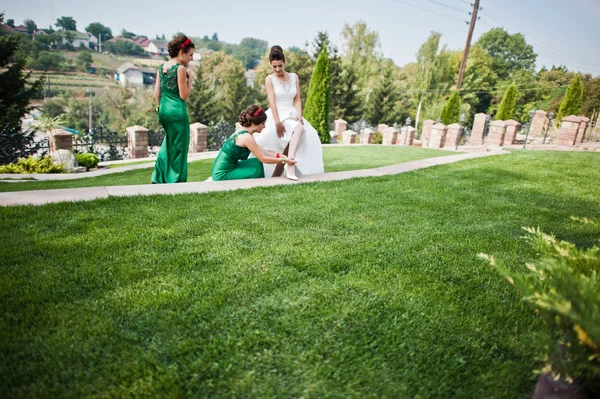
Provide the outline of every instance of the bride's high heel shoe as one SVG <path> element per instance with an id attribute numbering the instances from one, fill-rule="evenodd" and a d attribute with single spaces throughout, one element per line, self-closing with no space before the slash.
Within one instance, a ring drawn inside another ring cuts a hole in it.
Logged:
<path id="1" fill-rule="evenodd" d="M 299 180 L 298 179 L 298 178 L 295 174 L 295 169 L 293 174 L 290 174 L 289 169 L 287 163 L 284 167 L 285 175 L 288 179 L 295 181 Z"/>

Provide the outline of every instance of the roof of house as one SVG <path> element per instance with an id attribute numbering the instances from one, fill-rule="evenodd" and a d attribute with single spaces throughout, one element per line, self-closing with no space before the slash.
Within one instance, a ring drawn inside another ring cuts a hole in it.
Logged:
<path id="1" fill-rule="evenodd" d="M 58 31 L 62 37 L 65 37 L 68 31 L 71 35 L 72 35 L 73 39 L 82 40 L 89 40 L 89 37 L 84 33 L 78 31 L 70 30 L 60 30 Z"/>
<path id="2" fill-rule="evenodd" d="M 19 25 L 15 27 L 14 30 L 22 32 L 27 32 L 27 28 L 26 27 L 22 25 Z"/>
<path id="3" fill-rule="evenodd" d="M 6 30 L 9 31 L 14 31 L 16 30 L 12 27 L 6 24 L 0 24 L 0 29 Z"/>
<path id="4" fill-rule="evenodd" d="M 157 70 L 156 68 L 146 67 L 139 67 L 129 62 L 125 62 L 117 69 L 117 73 L 124 73 L 128 71 L 129 70 L 137 70 L 143 73 L 146 73 L 155 74 Z"/>
<path id="5" fill-rule="evenodd" d="M 145 47 L 150 43 L 150 41 L 147 37 L 141 36 L 137 36 L 139 37 L 135 37 L 134 41 L 140 46 Z"/>
<path id="6" fill-rule="evenodd" d="M 168 42 L 165 40 L 150 40 L 150 42 L 154 44 L 156 47 L 160 49 L 161 48 L 165 49 L 168 48 Z"/>
<path id="7" fill-rule="evenodd" d="M 129 38 L 125 38 L 121 36 L 116 36 L 105 42 L 109 42 L 114 43 L 118 41 L 127 41 L 131 42 L 135 44 L 137 44 L 135 41 Z"/>

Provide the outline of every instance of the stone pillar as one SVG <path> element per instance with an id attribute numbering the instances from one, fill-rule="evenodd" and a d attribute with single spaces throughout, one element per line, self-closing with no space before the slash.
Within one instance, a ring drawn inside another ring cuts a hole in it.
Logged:
<path id="1" fill-rule="evenodd" d="M 129 157 L 130 159 L 147 158 L 148 156 L 148 129 L 138 125 L 126 128 L 128 135 L 128 141 Z"/>
<path id="2" fill-rule="evenodd" d="M 429 141 L 431 136 L 431 132 L 432 128 L 435 123 L 433 120 L 424 120 L 423 125 L 421 137 L 422 147 L 427 147 Z"/>
<path id="3" fill-rule="evenodd" d="M 477 113 L 474 118 L 474 122 L 469 143 L 469 145 L 482 145 L 483 143 L 485 131 L 486 123 L 486 113 Z"/>
<path id="4" fill-rule="evenodd" d="M 387 124 L 379 124 L 377 127 L 377 131 L 379 131 L 383 136 L 383 131 L 390 126 L 386 125 Z"/>
<path id="5" fill-rule="evenodd" d="M 448 125 L 447 129 L 448 128 L 445 141 L 444 147 L 447 148 L 455 149 L 459 144 L 460 139 L 463 131 L 463 127 L 457 123 L 453 123 L 455 124 Z"/>
<path id="6" fill-rule="evenodd" d="M 430 139 L 428 145 L 429 148 L 440 148 L 444 147 L 448 128 L 442 123 L 437 124 L 433 125 Z"/>
<path id="7" fill-rule="evenodd" d="M 72 138 L 73 134 L 61 129 L 57 129 L 52 132 L 49 139 L 50 153 L 52 153 L 58 150 L 66 150 L 73 151 L 73 140 Z"/>
<path id="8" fill-rule="evenodd" d="M 545 133 L 548 122 L 546 115 L 548 114 L 545 111 L 537 110 L 534 117 L 532 120 L 529 132 L 529 138 L 539 137 L 543 137 L 544 133 Z"/>
<path id="9" fill-rule="evenodd" d="M 330 144 L 336 144 L 338 143 L 338 139 L 340 136 L 340 134 L 339 134 L 334 131 L 331 131 L 329 132 L 330 136 Z"/>
<path id="10" fill-rule="evenodd" d="M 392 145 L 396 144 L 399 131 L 397 128 L 391 127 L 387 127 L 383 130 L 382 134 L 383 138 L 382 139 L 382 144 L 385 145 Z"/>
<path id="11" fill-rule="evenodd" d="M 365 128 L 361 130 L 361 141 L 360 139 L 361 144 L 372 144 L 373 138 L 374 130 L 373 130 L 369 128 Z"/>
<path id="12" fill-rule="evenodd" d="M 521 125 L 518 121 L 512 120 L 507 120 L 509 121 L 505 121 L 506 127 L 506 132 L 504 140 L 504 145 L 509 145 L 513 144 L 516 137 L 517 131 L 520 129 Z"/>
<path id="13" fill-rule="evenodd" d="M 574 145 L 577 137 L 580 125 L 580 118 L 576 116 L 568 116 L 563 118 L 558 136 L 556 143 L 558 145 Z"/>
<path id="14" fill-rule="evenodd" d="M 504 121 L 494 121 L 490 123 L 490 128 L 488 136 L 485 144 L 496 146 L 503 146 L 505 138 L 506 130 L 506 125 Z"/>
<path id="15" fill-rule="evenodd" d="M 342 133 L 342 144 L 354 144 L 356 143 L 357 133 L 351 130 L 347 130 L 343 132 Z"/>
<path id="16" fill-rule="evenodd" d="M 590 119 L 583 116 L 581 117 L 580 118 L 580 125 L 576 140 L 575 139 L 575 144 L 581 144 L 584 140 L 588 125 L 590 121 Z"/>
<path id="17" fill-rule="evenodd" d="M 343 132 L 347 130 L 347 126 L 348 124 L 345 120 L 339 119 L 334 121 L 334 131 L 339 135 L 343 133 Z"/>
<path id="18" fill-rule="evenodd" d="M 414 142 L 414 138 L 415 136 L 416 130 L 414 127 L 410 126 L 405 126 L 400 129 L 400 130 L 399 134 L 397 138 L 397 145 L 406 146 L 412 146 Z"/>
<path id="19" fill-rule="evenodd" d="M 190 125 L 190 141 L 189 152 L 194 153 L 205 152 L 207 149 L 207 134 L 208 126 L 198 122 Z"/>

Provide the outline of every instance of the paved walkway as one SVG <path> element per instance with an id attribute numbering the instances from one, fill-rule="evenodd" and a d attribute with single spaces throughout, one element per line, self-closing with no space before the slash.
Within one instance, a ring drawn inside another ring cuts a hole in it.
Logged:
<path id="1" fill-rule="evenodd" d="M 0 193 L 0 206 L 21 205 L 39 205 L 67 201 L 77 201 L 90 200 L 115 196 L 155 195 L 170 195 L 186 193 L 202 193 L 216 191 L 224 191 L 268 186 L 297 184 L 343 180 L 358 177 L 373 177 L 397 174 L 438 165 L 442 165 L 470 159 L 505 154 L 507 153 L 498 149 L 498 151 L 463 153 L 447 156 L 426 159 L 371 169 L 326 173 L 301 177 L 299 181 L 292 181 L 284 177 L 261 179 L 239 180 L 212 182 L 201 182 L 155 185 L 112 186 L 48 190 L 38 190 Z"/>

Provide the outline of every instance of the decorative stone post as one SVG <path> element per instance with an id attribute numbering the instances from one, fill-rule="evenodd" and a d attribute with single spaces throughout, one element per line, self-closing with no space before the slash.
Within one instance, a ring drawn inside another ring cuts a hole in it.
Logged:
<path id="1" fill-rule="evenodd" d="M 365 128 L 361 130 L 361 144 L 372 144 L 373 138 L 375 131 L 369 128 Z"/>
<path id="2" fill-rule="evenodd" d="M 131 159 L 148 158 L 148 129 L 138 125 L 126 128 L 128 135 L 128 140 L 129 158 Z"/>
<path id="3" fill-rule="evenodd" d="M 486 122 L 486 113 L 477 113 L 474 118 L 474 122 L 469 143 L 471 145 L 482 145 L 485 132 Z"/>
<path id="4" fill-rule="evenodd" d="M 379 124 L 377 127 L 377 131 L 381 133 L 383 136 L 383 131 L 390 126 L 386 125 L 387 124 Z"/>
<path id="5" fill-rule="evenodd" d="M 556 143 L 558 145 L 574 145 L 577 137 L 580 125 L 580 118 L 576 116 L 568 116 L 564 118 L 563 117 L 558 137 Z"/>
<path id="6" fill-rule="evenodd" d="M 542 137 L 545 133 L 548 122 L 547 117 L 547 113 L 541 110 L 537 110 L 534 117 L 532 120 L 531 125 L 529 132 L 529 137 Z"/>
<path id="7" fill-rule="evenodd" d="M 190 141 L 189 152 L 194 153 L 205 152 L 207 149 L 207 132 L 208 126 L 198 122 L 190 125 Z"/>
<path id="8" fill-rule="evenodd" d="M 410 126 L 405 126 L 400 129 L 396 144 L 398 145 L 405 146 L 412 146 L 414 142 L 414 138 L 415 136 L 416 130 L 414 127 Z"/>
<path id="9" fill-rule="evenodd" d="M 355 144 L 356 142 L 357 133 L 351 130 L 347 130 L 343 132 L 342 133 L 342 144 Z"/>
<path id="10" fill-rule="evenodd" d="M 66 150 L 73 151 L 73 140 L 72 138 L 73 134 L 62 129 L 57 129 L 52 132 L 49 138 L 50 153 L 60 150 Z"/>
<path id="11" fill-rule="evenodd" d="M 503 146 L 505 138 L 506 130 L 506 125 L 504 121 L 494 121 L 490 123 L 490 128 L 486 144 L 496 146 Z"/>
<path id="12" fill-rule="evenodd" d="M 345 120 L 339 119 L 334 121 L 334 131 L 339 135 L 343 133 L 343 132 L 347 130 L 347 126 L 348 124 Z"/>
<path id="13" fill-rule="evenodd" d="M 504 141 L 504 145 L 510 145 L 514 143 L 516 136 L 518 130 L 520 129 L 521 125 L 518 121 L 512 120 L 507 120 L 509 121 L 505 121 L 506 127 L 506 131 Z"/>
<path id="14" fill-rule="evenodd" d="M 575 139 L 575 144 L 580 144 L 583 142 L 590 119 L 584 116 L 580 117 L 580 125 L 576 140 Z"/>
<path id="15" fill-rule="evenodd" d="M 434 148 L 438 149 L 443 147 L 445 144 L 447 131 L 448 129 L 444 124 L 440 123 L 433 125 L 430 139 L 428 145 L 429 148 Z"/>
<path id="16" fill-rule="evenodd" d="M 445 141 L 444 147 L 447 148 L 455 149 L 459 144 L 460 137 L 462 136 L 463 128 L 459 123 L 453 123 L 446 128 L 448 128 Z"/>
<path id="17" fill-rule="evenodd" d="M 421 137 L 422 147 L 427 147 L 429 141 L 431 136 L 431 132 L 432 128 L 435 123 L 433 120 L 424 120 L 423 125 Z"/>
<path id="18" fill-rule="evenodd" d="M 387 127 L 385 128 L 384 128 L 382 133 L 383 137 L 382 142 L 383 145 L 392 145 L 396 144 L 399 131 L 397 128 L 391 127 Z M 381 126 L 383 125 L 378 125 Z"/>

